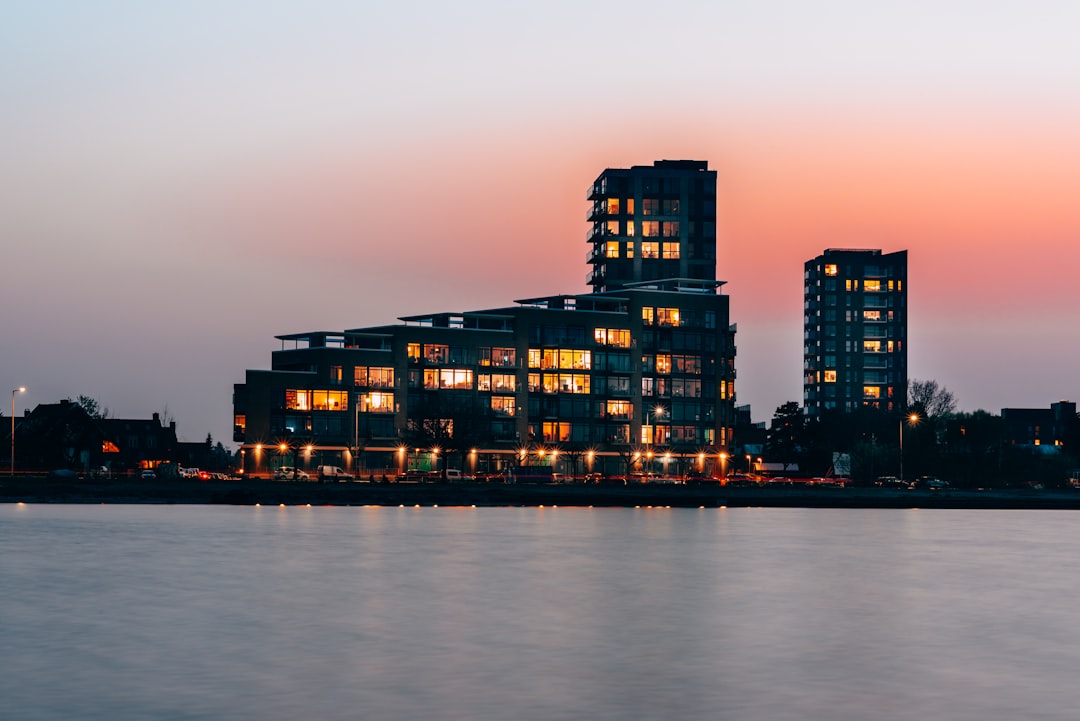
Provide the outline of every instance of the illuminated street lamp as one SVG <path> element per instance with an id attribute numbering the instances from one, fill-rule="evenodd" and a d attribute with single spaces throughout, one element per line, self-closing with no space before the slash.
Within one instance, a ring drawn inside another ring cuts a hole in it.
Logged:
<path id="1" fill-rule="evenodd" d="M 10 475 L 14 477 L 15 453 L 15 397 L 16 393 L 26 393 L 26 387 L 20 387 L 11 391 L 11 438 L 10 461 Z"/>
<path id="2" fill-rule="evenodd" d="M 903 442 L 905 421 L 910 425 L 914 426 L 920 421 L 920 417 L 918 413 L 912 413 L 905 417 L 901 417 L 899 428 L 899 441 L 900 463 L 900 480 L 902 484 L 904 480 L 904 461 Z"/>
<path id="3" fill-rule="evenodd" d="M 720 452 L 719 457 L 721 465 L 721 478 L 726 480 L 727 474 L 727 465 L 728 454 L 725 452 Z"/>

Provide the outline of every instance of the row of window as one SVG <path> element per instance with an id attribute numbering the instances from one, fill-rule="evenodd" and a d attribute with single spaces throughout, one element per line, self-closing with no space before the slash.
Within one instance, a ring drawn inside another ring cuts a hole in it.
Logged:
<path id="1" fill-rule="evenodd" d="M 645 259 L 663 259 L 672 260 L 681 258 L 681 245 L 677 242 L 665 242 L 645 241 L 640 244 L 640 256 Z M 635 256 L 635 248 L 632 242 L 621 243 L 617 241 L 609 241 L 604 244 L 604 257 L 610 259 L 616 259 L 623 258 L 632 260 Z"/>
<path id="2" fill-rule="evenodd" d="M 680 199 L 643 198 L 641 206 L 642 214 L 646 216 L 659 215 L 678 215 L 680 211 Z M 608 214 L 618 215 L 622 214 L 633 215 L 635 211 L 635 198 L 619 198 L 615 197 L 606 199 L 600 207 L 606 210 Z"/>
<path id="3" fill-rule="evenodd" d="M 638 229 L 642 237 L 680 237 L 681 226 L 679 221 L 631 221 L 607 220 L 602 227 L 602 233 L 606 236 L 636 237 Z"/>

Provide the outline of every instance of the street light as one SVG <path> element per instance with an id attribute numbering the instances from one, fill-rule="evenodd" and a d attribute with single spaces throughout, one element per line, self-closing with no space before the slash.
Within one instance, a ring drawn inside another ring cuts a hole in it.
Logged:
<path id="1" fill-rule="evenodd" d="M 899 434 L 900 469 L 900 480 L 902 484 L 904 480 L 904 462 L 903 441 L 905 420 L 910 425 L 914 426 L 920 421 L 920 417 L 918 413 L 913 413 L 900 419 Z"/>
<path id="2" fill-rule="evenodd" d="M 10 475 L 14 477 L 15 451 L 15 397 L 16 393 L 26 393 L 26 387 L 20 387 L 11 391 L 11 438 L 10 461 Z"/>
<path id="3" fill-rule="evenodd" d="M 652 409 L 653 423 L 653 435 L 652 442 L 658 444 L 659 434 L 659 422 L 666 412 L 664 406 L 658 404 Z"/>
<path id="4" fill-rule="evenodd" d="M 721 478 L 726 480 L 727 474 L 727 470 L 726 466 L 728 455 L 726 452 L 720 452 L 719 456 L 721 465 Z"/>

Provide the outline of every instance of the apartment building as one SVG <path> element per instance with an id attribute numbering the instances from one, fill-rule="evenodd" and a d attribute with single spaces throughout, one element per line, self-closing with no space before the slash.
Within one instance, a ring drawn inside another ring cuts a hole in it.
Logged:
<path id="1" fill-rule="evenodd" d="M 280 335 L 268 370 L 249 370 L 234 390 L 234 440 L 240 442 L 247 474 L 265 476 L 280 464 L 306 468 L 329 463 L 359 472 L 388 473 L 413 468 L 458 467 L 465 471 L 499 471 L 523 462 L 548 464 L 560 472 L 625 472 L 634 459 L 655 458 L 661 471 L 711 470 L 730 443 L 735 415 L 734 326 L 730 324 L 729 301 L 715 277 L 715 224 L 690 208 L 715 207 L 715 176 L 700 161 L 659 161 L 648 173 L 679 179 L 678 202 L 666 216 L 636 205 L 647 185 L 634 171 L 606 170 L 587 193 L 595 209 L 595 189 L 607 177 L 633 178 L 635 209 L 626 216 L 650 223 L 686 222 L 677 232 L 672 229 L 620 241 L 620 256 L 589 264 L 617 282 L 592 283 L 594 292 L 523 299 L 501 308 L 403 317 L 394 325 Z M 667 258 L 653 256 L 651 243 L 677 243 Z M 660 184 L 658 199 L 674 200 L 676 186 Z M 626 243 L 631 242 L 633 257 L 625 256 Z"/>
<path id="2" fill-rule="evenodd" d="M 879 250 L 830 249 L 804 263 L 804 413 L 813 419 L 828 411 L 850 412 L 861 406 L 870 406 L 888 411 L 904 410 L 907 391 L 907 250 L 884 254 Z"/>

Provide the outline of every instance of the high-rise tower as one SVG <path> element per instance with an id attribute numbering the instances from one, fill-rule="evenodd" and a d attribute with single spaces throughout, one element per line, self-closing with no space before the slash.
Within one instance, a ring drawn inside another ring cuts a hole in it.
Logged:
<path id="1" fill-rule="evenodd" d="M 907 383 L 907 251 L 884 254 L 879 250 L 828 249 L 823 254 L 806 262 L 804 268 L 804 412 L 809 418 L 819 417 L 828 410 L 848 412 L 866 404 L 887 411 L 902 411 L 906 405 Z"/>
<path id="2" fill-rule="evenodd" d="M 658 160 L 651 166 L 634 166 L 628 169 L 607 169 L 589 186 L 588 199 L 594 202 L 587 215 L 593 226 L 586 236 L 590 246 L 586 261 L 593 266 L 586 280 L 596 293 L 620 289 L 627 284 L 674 278 L 710 281 L 716 280 L 716 172 L 709 170 L 707 161 L 679 160 Z"/>

